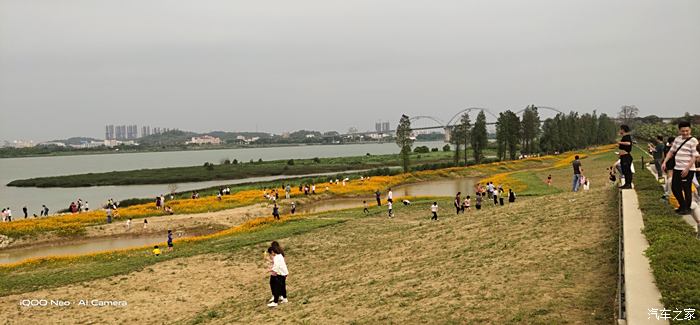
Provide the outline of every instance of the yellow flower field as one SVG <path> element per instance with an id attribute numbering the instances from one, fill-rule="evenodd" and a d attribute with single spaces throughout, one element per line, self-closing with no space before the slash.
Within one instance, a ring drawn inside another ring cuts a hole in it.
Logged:
<path id="1" fill-rule="evenodd" d="M 526 185 L 508 177 L 511 173 L 524 169 L 542 169 L 563 167 L 569 165 L 577 153 L 569 153 L 556 156 L 544 156 L 512 161 L 506 161 L 466 167 L 455 167 L 436 170 L 421 171 L 391 176 L 375 176 L 365 180 L 352 179 L 344 186 L 342 184 L 316 183 L 316 193 L 339 197 L 347 197 L 359 195 L 367 195 L 377 190 L 383 191 L 390 187 L 412 182 L 441 178 L 488 175 L 482 182 L 489 181 L 506 186 L 520 192 L 526 190 Z M 102 209 L 90 212 L 16 221 L 0 224 L 0 234 L 12 237 L 34 236 L 39 234 L 52 232 L 61 235 L 79 235 L 85 232 L 85 227 L 106 223 L 106 213 Z M 182 199 L 167 201 L 166 205 L 172 207 L 176 214 L 205 213 L 266 202 L 263 190 L 243 190 L 225 196 L 219 201 L 216 196 L 209 196 L 196 199 Z M 129 218 L 140 218 L 167 215 L 164 211 L 156 208 L 155 203 L 146 203 L 118 209 L 113 217 L 113 222 L 123 221 Z M 610 145 L 597 148 L 589 153 L 593 154 L 611 150 L 614 146 Z M 298 197 L 304 195 L 293 189 L 292 195 Z M 585 157 L 584 153 L 578 156 Z"/>

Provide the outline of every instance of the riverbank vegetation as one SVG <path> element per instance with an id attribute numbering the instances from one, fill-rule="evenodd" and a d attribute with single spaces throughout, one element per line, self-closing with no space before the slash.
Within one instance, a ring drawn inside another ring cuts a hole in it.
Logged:
<path id="1" fill-rule="evenodd" d="M 273 161 L 254 160 L 245 162 L 234 159 L 225 158 L 218 162 L 205 162 L 199 166 L 133 170 L 48 177 L 43 177 L 12 181 L 7 186 L 30 187 L 75 187 L 119 185 L 167 184 L 189 182 L 197 182 L 217 180 L 230 180 L 255 177 L 310 174 L 361 170 L 395 166 L 399 165 L 398 155 L 394 154 L 387 155 L 371 155 L 348 157 L 277 160 Z M 411 153 L 414 166 L 450 163 L 451 153 L 442 151 L 436 151 L 427 153 Z"/>

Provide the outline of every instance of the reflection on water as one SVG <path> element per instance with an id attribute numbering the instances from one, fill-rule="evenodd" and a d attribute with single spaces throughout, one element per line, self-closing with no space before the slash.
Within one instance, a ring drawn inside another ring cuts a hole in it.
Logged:
<path id="1" fill-rule="evenodd" d="M 462 192 L 463 195 L 475 195 L 475 185 L 479 180 L 475 178 L 460 178 L 456 179 L 433 181 L 411 184 L 394 188 L 393 191 L 394 196 L 398 198 L 408 196 L 455 196 L 457 192 Z"/>
<path id="2" fill-rule="evenodd" d="M 166 243 L 167 233 L 159 234 L 129 237 L 91 239 L 63 245 L 30 247 L 4 250 L 0 250 L 0 264 L 17 262 L 25 259 L 46 256 L 53 256 L 87 254 L 101 251 L 121 249 Z M 408 196 L 453 196 L 460 191 L 465 195 L 473 195 L 475 183 L 479 181 L 474 178 L 461 178 L 458 179 L 431 181 L 399 186 L 393 189 L 395 199 Z M 366 200 L 370 205 L 377 204 L 373 197 L 366 198 L 338 199 L 323 201 L 307 204 L 298 208 L 298 212 L 309 213 L 314 213 L 362 207 L 362 201 Z M 187 233 L 176 233 L 175 238 L 206 234 L 206 231 L 191 231 Z M 382 196 L 382 200 L 386 200 L 386 191 Z M 215 231 L 210 229 L 209 233 Z"/>
<path id="3" fill-rule="evenodd" d="M 13 263 L 26 259 L 47 256 L 58 256 L 87 254 L 102 251 L 113 250 L 144 246 L 161 244 L 165 245 L 167 238 L 167 233 L 161 234 L 154 234 L 130 237 L 117 237 L 83 240 L 73 243 L 63 245 L 43 246 L 32 246 L 28 247 L 4 250 L 0 250 L 0 264 Z M 174 232 L 173 239 L 189 237 L 203 234 L 207 232 L 198 231 L 200 232 Z"/>

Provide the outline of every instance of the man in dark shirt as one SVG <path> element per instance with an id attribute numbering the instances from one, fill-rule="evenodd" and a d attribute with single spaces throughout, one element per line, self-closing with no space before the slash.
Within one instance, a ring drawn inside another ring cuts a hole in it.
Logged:
<path id="1" fill-rule="evenodd" d="M 577 192 L 580 186 L 581 174 L 582 170 L 581 165 L 578 154 L 577 156 L 576 154 L 575 159 L 572 163 L 574 173 L 573 178 L 572 190 L 573 192 Z"/>
<path id="2" fill-rule="evenodd" d="M 632 147 L 632 139 L 630 133 L 630 127 L 624 124 L 620 126 L 620 134 L 622 137 L 618 143 L 620 162 L 622 173 L 625 179 L 625 184 L 619 187 L 621 189 L 631 189 L 632 179 L 632 175 L 631 167 L 633 159 L 631 155 Z"/>

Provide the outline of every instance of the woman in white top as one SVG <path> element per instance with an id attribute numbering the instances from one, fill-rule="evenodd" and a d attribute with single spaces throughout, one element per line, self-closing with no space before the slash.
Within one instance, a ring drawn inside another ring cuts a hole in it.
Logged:
<path id="1" fill-rule="evenodd" d="M 286 277 L 288 272 L 285 260 L 280 249 L 270 246 L 267 251 L 272 258 L 273 264 L 270 270 L 271 278 L 271 287 L 273 294 L 273 301 L 268 304 L 268 307 L 276 307 L 280 303 L 284 303 L 288 302 L 286 295 Z"/>

